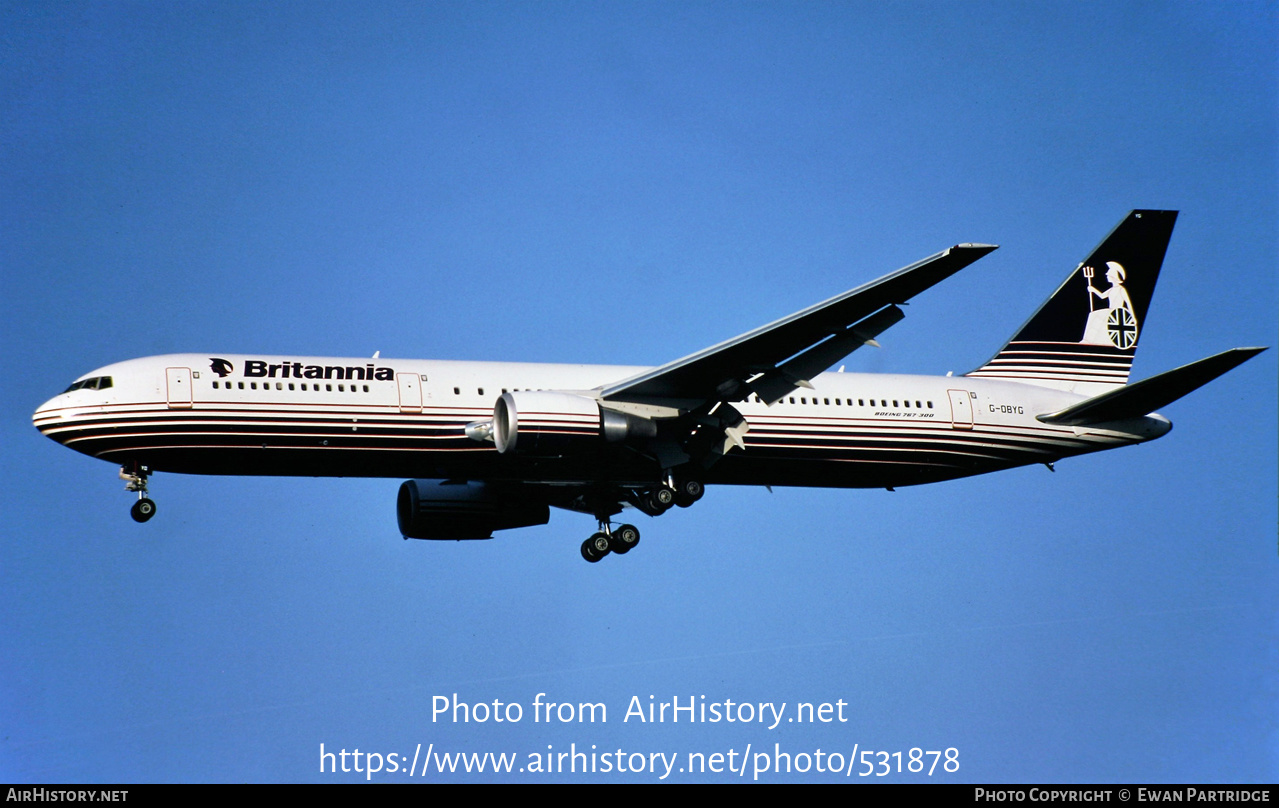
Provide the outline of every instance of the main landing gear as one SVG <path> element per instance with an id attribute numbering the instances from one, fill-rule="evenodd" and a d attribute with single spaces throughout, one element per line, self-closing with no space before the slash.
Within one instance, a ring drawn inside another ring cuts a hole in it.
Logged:
<path id="1" fill-rule="evenodd" d="M 148 466 L 135 464 L 131 466 L 122 466 L 120 472 L 120 478 L 126 481 L 126 491 L 138 492 L 139 498 L 130 509 L 131 517 L 137 522 L 142 523 L 147 521 L 153 517 L 156 511 L 156 504 L 146 496 L 147 492 L 147 478 L 151 473 Z"/>
<path id="2" fill-rule="evenodd" d="M 589 562 L 596 563 L 611 552 L 622 555 L 628 552 L 638 544 L 640 539 L 639 531 L 634 525 L 624 524 L 613 530 L 608 521 L 600 520 L 600 532 L 595 533 L 582 544 L 581 551 L 583 558 Z"/>
<path id="3" fill-rule="evenodd" d="M 703 497 L 705 489 L 702 481 L 695 479 L 677 479 L 669 477 L 664 483 L 642 492 L 632 492 L 629 499 L 638 509 L 651 516 L 659 516 L 673 506 L 688 507 Z"/>
<path id="4" fill-rule="evenodd" d="M 704 486 L 699 479 L 676 479 L 669 475 L 664 483 L 643 491 L 630 490 L 626 494 L 626 499 L 641 511 L 650 516 L 659 516 L 673 506 L 688 507 L 704 495 Z M 597 510 L 596 515 L 600 529 L 581 545 L 581 554 L 587 562 L 596 563 L 611 552 L 622 555 L 628 552 L 639 543 L 640 533 L 634 525 L 624 524 L 614 530 L 611 526 L 611 516 L 621 510 L 620 502 L 609 510 Z"/>

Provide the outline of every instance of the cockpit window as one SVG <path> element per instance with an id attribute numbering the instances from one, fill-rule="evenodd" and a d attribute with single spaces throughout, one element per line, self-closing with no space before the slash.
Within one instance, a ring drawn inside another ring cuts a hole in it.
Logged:
<path id="1" fill-rule="evenodd" d="M 96 377 L 80 380 L 75 382 L 67 388 L 64 392 L 69 392 L 81 389 L 95 389 L 99 390 L 104 389 L 111 388 L 113 385 L 112 377 L 108 376 Z"/>

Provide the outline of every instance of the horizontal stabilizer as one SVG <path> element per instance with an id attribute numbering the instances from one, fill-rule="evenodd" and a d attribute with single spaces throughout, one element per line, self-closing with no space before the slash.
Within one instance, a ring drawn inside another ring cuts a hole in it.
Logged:
<path id="1" fill-rule="evenodd" d="M 1036 416 L 1040 422 L 1067 425 L 1081 425 L 1115 421 L 1144 416 L 1184 396 L 1246 361 L 1267 348 L 1261 347 L 1233 349 L 1129 385 L 1096 396 L 1055 413 Z"/>

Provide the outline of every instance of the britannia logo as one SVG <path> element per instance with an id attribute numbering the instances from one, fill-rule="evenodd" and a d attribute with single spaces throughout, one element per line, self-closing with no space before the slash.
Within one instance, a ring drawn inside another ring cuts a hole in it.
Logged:
<path id="1" fill-rule="evenodd" d="M 1090 312 L 1081 342 L 1086 344 L 1111 345 L 1122 350 L 1133 348 L 1137 342 L 1139 327 L 1129 295 L 1124 286 L 1126 272 L 1121 264 L 1111 261 L 1106 263 L 1107 270 L 1105 276 L 1110 283 L 1109 289 L 1102 291 L 1091 285 L 1096 271 L 1090 266 L 1083 266 L 1082 271 L 1086 279 Z M 1094 296 L 1105 302 L 1105 307 L 1096 308 Z"/>
<path id="2" fill-rule="evenodd" d="M 212 371 L 218 374 L 220 378 L 224 378 L 234 371 L 232 363 L 227 360 L 220 358 L 211 358 L 211 362 L 210 367 Z"/>

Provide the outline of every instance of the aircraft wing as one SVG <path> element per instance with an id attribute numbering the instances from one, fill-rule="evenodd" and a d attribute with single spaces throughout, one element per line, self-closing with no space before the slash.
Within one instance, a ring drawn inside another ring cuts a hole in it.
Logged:
<path id="1" fill-rule="evenodd" d="M 895 304 L 902 303 L 998 248 L 994 245 L 959 244 L 873 281 L 727 341 L 608 386 L 601 391 L 602 400 L 620 402 L 672 401 L 704 403 L 744 401 L 752 392 L 770 404 L 798 387 L 810 386 L 808 380 L 863 344 L 875 344 L 873 337 L 904 317 Z"/>

